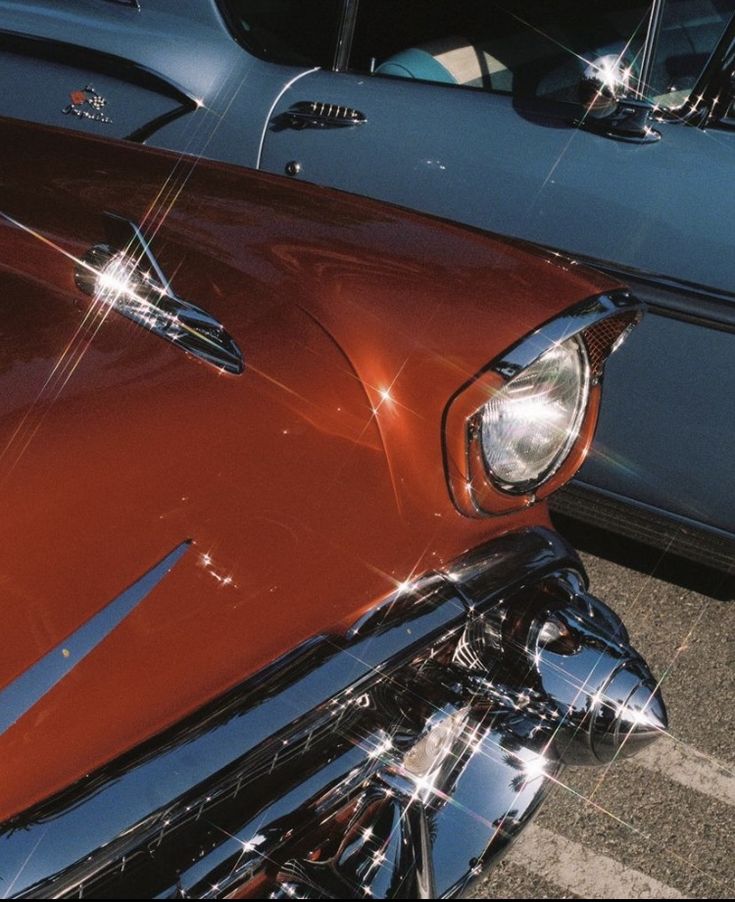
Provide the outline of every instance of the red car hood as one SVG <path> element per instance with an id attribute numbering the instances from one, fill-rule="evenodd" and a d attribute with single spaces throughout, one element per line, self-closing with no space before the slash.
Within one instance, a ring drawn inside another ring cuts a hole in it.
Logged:
<path id="1" fill-rule="evenodd" d="M 0 335 L 0 580 L 4 602 L 4 653 L 0 661 L 0 686 L 12 687 L 38 662 L 61 655 L 67 671 L 0 734 L 1 819 L 51 794 L 172 723 L 316 633 L 339 630 L 403 581 L 498 533 L 546 518 L 542 510 L 486 521 L 462 518 L 450 503 L 442 464 L 441 417 L 450 395 L 492 358 L 559 311 L 611 286 L 607 280 L 509 243 L 367 201 L 217 165 L 181 161 L 172 155 L 4 122 L 0 274 L 3 320 Z M 73 286 L 73 258 L 103 239 L 102 213 L 109 210 L 143 224 L 160 223 L 152 245 L 179 295 L 218 316 L 242 349 L 246 368 L 240 377 L 223 374 L 116 314 L 89 317 L 90 301 Z M 79 628 L 187 540 L 180 559 L 86 655 L 76 661 L 73 640 Z"/>

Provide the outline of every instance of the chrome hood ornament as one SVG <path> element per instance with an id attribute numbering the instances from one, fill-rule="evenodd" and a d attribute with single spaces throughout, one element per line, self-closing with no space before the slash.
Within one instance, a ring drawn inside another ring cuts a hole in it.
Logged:
<path id="1" fill-rule="evenodd" d="M 238 374 L 244 369 L 242 355 L 236 343 L 218 320 L 203 310 L 176 295 L 139 227 L 130 221 L 110 213 L 105 213 L 109 243 L 93 246 L 78 263 L 75 272 L 75 280 L 78 287 L 101 304 L 105 305 L 184 350 L 229 373 Z"/>

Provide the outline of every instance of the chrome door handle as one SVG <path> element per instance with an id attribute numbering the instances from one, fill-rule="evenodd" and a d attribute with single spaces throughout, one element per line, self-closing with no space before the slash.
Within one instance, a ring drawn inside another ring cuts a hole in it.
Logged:
<path id="1" fill-rule="evenodd" d="M 367 123 L 367 118 L 364 113 L 356 109 L 340 105 L 314 101 L 303 101 L 295 104 L 280 117 L 285 124 L 293 128 L 317 128 L 350 127 L 361 125 Z"/>

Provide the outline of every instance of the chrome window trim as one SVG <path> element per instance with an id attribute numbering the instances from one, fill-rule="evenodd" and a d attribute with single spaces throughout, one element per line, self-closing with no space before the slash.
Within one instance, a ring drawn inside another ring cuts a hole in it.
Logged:
<path id="1" fill-rule="evenodd" d="M 642 55 L 641 70 L 638 89 L 635 94 L 640 100 L 645 100 L 645 90 L 650 81 L 650 77 L 652 72 L 657 51 L 658 42 L 663 20 L 665 0 L 653 0 L 651 6 Z"/>
<path id="2" fill-rule="evenodd" d="M 331 71 L 340 72 L 348 71 L 358 13 L 360 0 L 343 0 L 341 21 L 338 30 L 333 66 Z"/>
<path id="3" fill-rule="evenodd" d="M 673 125 L 689 125 L 703 129 L 720 122 L 727 125 L 727 111 L 733 101 L 733 86 L 721 83 L 727 80 L 728 69 L 731 74 L 735 63 L 735 12 L 730 21 L 725 27 L 718 43 L 713 50 L 683 106 L 672 110 L 666 109 L 656 112 L 656 120 Z M 729 102 L 724 104 L 721 94 L 723 90 L 729 97 Z"/>

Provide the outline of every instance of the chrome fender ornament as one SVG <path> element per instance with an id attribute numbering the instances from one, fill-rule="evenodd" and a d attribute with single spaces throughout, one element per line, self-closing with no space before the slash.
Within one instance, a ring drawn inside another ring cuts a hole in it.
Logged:
<path id="1" fill-rule="evenodd" d="M 110 213 L 105 213 L 109 242 L 93 246 L 76 265 L 75 280 L 78 287 L 98 303 L 106 306 L 198 358 L 229 373 L 240 374 L 244 368 L 242 354 L 234 340 L 218 320 L 205 311 L 176 295 L 139 227 L 130 221 Z"/>

